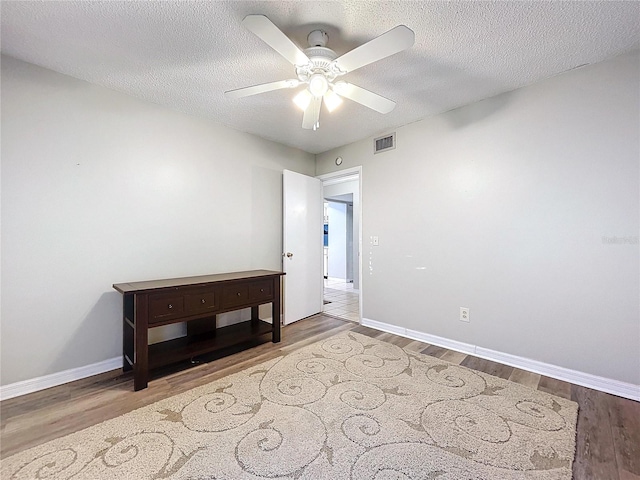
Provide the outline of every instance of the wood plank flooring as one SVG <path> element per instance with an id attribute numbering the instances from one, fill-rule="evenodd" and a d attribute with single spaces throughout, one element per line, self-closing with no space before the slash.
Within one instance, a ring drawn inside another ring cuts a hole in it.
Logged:
<path id="1" fill-rule="evenodd" d="M 251 348 L 220 358 L 214 356 L 201 358 L 200 363 L 192 367 L 187 363 L 167 368 L 153 376 L 147 389 L 134 393 L 132 375 L 117 370 L 31 394 L 0 402 L 0 456 L 4 457 L 96 424 L 173 395 L 177 394 L 347 330 L 366 335 L 512 381 L 578 402 L 579 406 L 576 457 L 573 468 L 573 475 L 575 480 L 640 480 L 640 403 L 607 394 L 468 355 L 382 332 L 329 316 L 320 315 L 283 327 L 282 342 L 276 345 L 267 340 Z"/>

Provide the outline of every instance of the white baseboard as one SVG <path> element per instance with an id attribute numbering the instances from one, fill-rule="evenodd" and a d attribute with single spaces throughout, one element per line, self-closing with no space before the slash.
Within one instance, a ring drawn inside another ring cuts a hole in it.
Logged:
<path id="1" fill-rule="evenodd" d="M 518 368 L 585 387 L 637 401 L 640 401 L 640 385 L 620 381 L 558 366 L 527 358 L 492 350 L 478 346 L 441 337 L 369 319 L 363 317 L 362 325 L 427 343 L 433 345 L 476 356 L 482 358 Z"/>
<path id="2" fill-rule="evenodd" d="M 361 325 L 373 328 L 379 330 L 398 335 L 407 337 L 405 328 L 369 319 L 363 317 L 361 321 Z"/>
<path id="3" fill-rule="evenodd" d="M 441 347 L 468 354 L 475 355 L 475 349 L 473 345 L 428 334 L 410 329 L 406 329 L 406 332 L 404 336 L 416 340 Z"/>
<path id="4" fill-rule="evenodd" d="M 0 386 L 0 401 L 5 400 L 30 393 L 56 386 L 116 369 L 122 368 L 122 357 L 120 356 L 89 365 L 47 375 L 2 386 Z"/>
<path id="5" fill-rule="evenodd" d="M 6 385 L 0 387 L 0 401 L 20 396 L 78 380 L 109 371 L 122 368 L 122 357 L 120 356 L 89 365 L 51 374 Z M 268 323 L 272 323 L 272 316 L 260 319 Z M 280 318 L 282 324 L 283 316 L 281 313 Z"/>
<path id="6" fill-rule="evenodd" d="M 633 384 L 565 368 L 531 359 L 484 348 L 470 344 L 449 339 L 365 318 L 362 318 L 362 325 L 379 330 L 468 354 L 543 375 L 633 400 L 640 401 L 640 385 Z M 0 401 L 5 400 L 120 368 L 122 367 L 122 357 L 116 357 L 92 364 L 6 385 L 0 387 Z"/>

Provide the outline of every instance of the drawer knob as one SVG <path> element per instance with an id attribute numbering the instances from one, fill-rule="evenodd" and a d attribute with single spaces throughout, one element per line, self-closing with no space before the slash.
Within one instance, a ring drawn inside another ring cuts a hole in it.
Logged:
<path id="1" fill-rule="evenodd" d="M 204 304 L 206 303 L 205 299 L 201 299 L 201 303 Z"/>
<path id="2" fill-rule="evenodd" d="M 238 291 L 237 296 L 240 297 L 241 295 L 240 291 L 239 293 Z"/>
<path id="3" fill-rule="evenodd" d="M 168 306 L 168 309 L 172 309 L 173 307 L 172 303 L 171 305 L 170 303 Z"/>
<path id="4" fill-rule="evenodd" d="M 260 292 L 264 292 L 264 289 L 262 288 L 261 287 Z"/>

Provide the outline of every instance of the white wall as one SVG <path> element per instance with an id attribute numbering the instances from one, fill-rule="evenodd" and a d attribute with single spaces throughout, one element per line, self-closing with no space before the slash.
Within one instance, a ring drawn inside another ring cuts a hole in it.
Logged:
<path id="1" fill-rule="evenodd" d="M 121 296 L 111 288 L 112 283 L 262 268 L 280 270 L 282 231 L 282 169 L 313 175 L 314 156 L 218 125 L 207 120 L 182 114 L 7 57 L 2 57 L 2 293 L 1 353 L 3 385 L 90 364 L 121 355 Z"/>
<path id="2" fill-rule="evenodd" d="M 345 169 L 362 164 L 363 240 L 363 317 L 624 382 L 640 384 L 640 257 L 639 252 L 640 56 L 636 53 L 566 73 L 537 84 L 397 129 L 397 149 L 373 156 L 371 138 L 316 156 L 316 174 L 335 171 L 334 158 L 343 156 Z M 459 322 L 459 306 L 470 307 L 470 323 Z M 380 246 L 370 246 L 369 238 L 378 235 Z"/>
<path id="3" fill-rule="evenodd" d="M 328 221 L 328 276 L 333 278 L 346 279 L 347 256 L 347 251 L 346 232 L 347 228 L 346 209 L 346 204 L 329 201 L 327 209 Z"/>
<path id="4" fill-rule="evenodd" d="M 353 286 L 355 290 L 360 290 L 359 265 L 360 248 L 359 245 L 360 221 L 360 191 L 359 180 L 351 180 L 323 186 L 323 194 L 325 198 L 351 194 L 353 206 L 353 229 L 352 233 L 353 265 Z"/>

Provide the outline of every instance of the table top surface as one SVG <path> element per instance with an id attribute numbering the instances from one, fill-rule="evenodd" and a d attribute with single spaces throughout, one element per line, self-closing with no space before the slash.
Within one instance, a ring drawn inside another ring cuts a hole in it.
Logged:
<path id="1" fill-rule="evenodd" d="M 252 271 L 235 272 L 176 278 L 153 280 L 113 284 L 113 288 L 122 293 L 133 293 L 151 290 L 191 285 L 200 285 L 237 280 L 249 279 L 265 277 L 281 276 L 286 274 L 280 271 L 264 270 L 250 270 Z"/>

